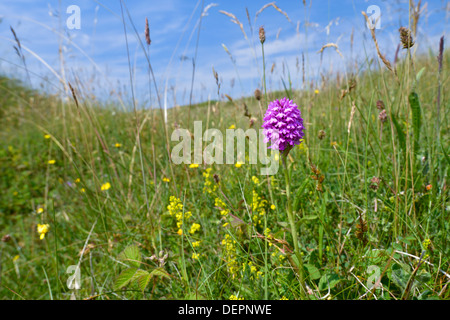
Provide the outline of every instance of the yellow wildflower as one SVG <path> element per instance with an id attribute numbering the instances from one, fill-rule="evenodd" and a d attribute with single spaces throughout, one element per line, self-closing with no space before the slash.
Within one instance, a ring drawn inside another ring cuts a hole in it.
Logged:
<path id="1" fill-rule="evenodd" d="M 101 187 L 101 191 L 105 191 L 111 188 L 111 184 L 108 182 L 104 183 Z"/>
<path id="2" fill-rule="evenodd" d="M 75 183 L 79 183 L 81 181 L 80 178 L 77 178 L 75 181 Z"/>
<path id="3" fill-rule="evenodd" d="M 190 168 L 198 168 L 199 166 L 199 164 L 193 163 L 194 164 L 190 164 L 189 167 Z"/>
<path id="4" fill-rule="evenodd" d="M 240 168 L 244 163 L 239 161 L 235 164 L 236 169 L 237 168 Z"/>
<path id="5" fill-rule="evenodd" d="M 273 204 L 269 207 L 273 210 L 277 209 L 275 208 L 277 207 Z"/>
<path id="6" fill-rule="evenodd" d="M 199 247 L 201 243 L 201 241 L 194 241 L 196 242 L 192 242 L 192 247 L 195 248 Z"/>
<path id="7" fill-rule="evenodd" d="M 284 296 L 283 296 L 279 299 L 282 300 L 287 300 L 289 299 Z"/>
<path id="8" fill-rule="evenodd" d="M 193 253 L 192 255 L 192 259 L 197 260 L 199 259 L 200 255 L 197 253 Z"/>
<path id="9" fill-rule="evenodd" d="M 252 176 L 252 179 L 253 183 L 258 184 L 259 184 L 260 181 L 259 180 L 256 176 Z"/>
<path id="10" fill-rule="evenodd" d="M 319 94 L 319 90 L 317 88 L 314 92 L 315 94 Z"/>
<path id="11" fill-rule="evenodd" d="M 85 188 L 81 188 L 80 191 L 80 192 L 84 193 L 85 192 Z"/>
<path id="12" fill-rule="evenodd" d="M 200 224 L 194 223 L 193 224 L 189 232 L 192 234 L 193 234 L 197 231 L 200 230 L 201 226 Z"/>
<path id="13" fill-rule="evenodd" d="M 122 145 L 123 144 L 117 143 L 116 142 L 114 146 L 117 148 L 120 148 Z"/>
<path id="14" fill-rule="evenodd" d="M 165 182 L 170 182 L 170 179 L 166 177 L 165 177 L 161 179 Z"/>
<path id="15" fill-rule="evenodd" d="M 234 129 L 237 127 L 233 124 L 227 129 Z"/>
<path id="16" fill-rule="evenodd" d="M 21 257 L 18 255 L 17 255 L 13 257 L 12 261 L 15 262 Z"/>
<path id="17" fill-rule="evenodd" d="M 177 234 L 181 236 L 183 233 L 182 229 L 179 229 L 177 232 Z"/>
<path id="18" fill-rule="evenodd" d="M 45 135 L 44 136 L 45 139 L 50 139 L 51 137 L 51 135 L 47 134 Z"/>
<path id="19" fill-rule="evenodd" d="M 239 297 L 234 295 L 231 295 L 229 299 L 230 300 L 244 300 L 244 298 L 243 297 Z"/>
<path id="20" fill-rule="evenodd" d="M 37 227 L 37 231 L 40 235 L 40 240 L 43 240 L 45 236 L 46 232 L 47 234 L 50 228 L 50 225 L 48 224 L 38 224 Z"/>
<path id="21" fill-rule="evenodd" d="M 39 214 L 40 214 L 44 212 L 44 209 L 42 207 L 38 207 L 36 211 L 38 215 Z"/>
<path id="22" fill-rule="evenodd" d="M 51 164 L 55 164 L 56 161 L 52 159 L 53 160 L 49 160 L 48 163 L 48 164 L 53 165 Z"/>

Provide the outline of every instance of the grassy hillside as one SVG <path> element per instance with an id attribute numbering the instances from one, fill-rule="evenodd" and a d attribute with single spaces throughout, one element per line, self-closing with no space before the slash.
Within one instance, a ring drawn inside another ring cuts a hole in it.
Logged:
<path id="1" fill-rule="evenodd" d="M 27 89 L 20 83 L 4 77 L 0 78 L 0 199 L 0 299 L 129 299 L 359 299 L 450 299 L 449 193 L 448 188 L 449 148 L 449 55 L 446 54 L 440 76 L 435 56 L 427 56 L 399 61 L 395 67 L 396 75 L 380 65 L 366 63 L 361 71 L 323 81 L 320 86 L 301 91 L 290 90 L 288 78 L 285 92 L 269 92 L 258 101 L 253 96 L 237 101 L 226 99 L 170 109 L 167 127 L 160 109 L 124 112 L 120 106 L 103 107 L 77 87 L 66 101 Z M 259 175 L 260 165 L 176 165 L 169 161 L 169 154 L 176 142 L 166 144 L 175 128 L 189 128 L 193 133 L 193 120 L 202 120 L 204 128 L 261 128 L 261 116 L 270 101 L 287 95 L 299 105 L 305 122 L 305 140 L 289 153 L 290 201 L 302 264 L 294 253 L 294 243 L 287 213 L 287 199 L 284 166 L 272 177 Z M 67 285 L 76 268 L 71 266 L 80 266 L 79 290 Z M 441 82 L 439 115 L 437 111 L 438 78 Z M 381 276 L 381 286 L 369 289 Z M 378 108 L 381 100 L 386 111 Z"/>

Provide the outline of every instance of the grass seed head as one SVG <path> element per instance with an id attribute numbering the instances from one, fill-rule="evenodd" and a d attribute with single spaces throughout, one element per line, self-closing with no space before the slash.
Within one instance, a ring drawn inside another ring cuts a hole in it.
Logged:
<path id="1" fill-rule="evenodd" d="M 259 29 L 259 37 L 261 44 L 264 44 L 266 38 L 265 37 L 265 30 L 263 26 L 262 25 Z"/>
<path id="2" fill-rule="evenodd" d="M 399 30 L 400 35 L 400 39 L 404 49 L 406 49 L 411 48 L 414 44 L 414 42 L 412 38 L 411 32 L 408 28 L 404 27 L 400 27 Z"/>

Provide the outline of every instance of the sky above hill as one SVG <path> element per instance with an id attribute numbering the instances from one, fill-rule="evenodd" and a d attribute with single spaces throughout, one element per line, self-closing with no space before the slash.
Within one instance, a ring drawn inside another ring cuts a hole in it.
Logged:
<path id="1" fill-rule="evenodd" d="M 195 67 L 192 102 L 197 103 L 209 99 L 223 99 L 223 93 L 238 98 L 243 95 L 249 95 L 257 88 L 261 88 L 262 57 L 258 34 L 259 27 L 264 26 L 266 32 L 265 53 L 268 90 L 278 90 L 291 79 L 293 88 L 303 88 L 303 64 L 306 78 L 316 81 L 336 71 L 346 74 L 358 72 L 358 64 L 351 63 L 355 59 L 360 62 L 374 58 L 376 54 L 370 32 L 360 11 L 366 11 L 368 16 L 376 13 L 367 9 L 375 4 L 380 10 L 380 27 L 376 32 L 382 53 L 392 62 L 399 42 L 398 31 L 399 26 L 408 26 L 409 1 L 350 0 L 336 1 L 304 1 L 280 0 L 274 2 L 280 11 L 271 5 L 261 12 L 260 9 L 271 1 L 246 1 L 202 0 L 126 1 L 112 0 L 108 1 L 86 0 L 37 1 L 29 0 L 1 0 L 0 5 L 0 73 L 11 75 L 28 82 L 28 76 L 14 48 L 16 43 L 9 26 L 13 27 L 21 44 L 32 85 L 53 92 L 62 89 L 60 47 L 64 58 L 64 77 L 69 81 L 83 87 L 83 92 L 93 94 L 103 99 L 120 95 L 128 106 L 131 100 L 131 82 L 140 107 L 158 106 L 153 80 L 150 76 L 145 51 L 150 59 L 161 101 L 168 106 L 189 104 L 194 63 Z M 437 52 L 439 38 L 449 30 L 450 5 L 447 0 L 422 1 L 415 48 L 419 52 Z M 66 10 L 71 4 L 80 7 L 80 29 L 70 29 L 67 24 L 73 13 Z M 144 30 L 146 16 L 149 20 L 151 43 L 149 49 L 145 43 Z M 340 49 L 326 48 L 322 54 L 317 52 L 327 43 L 334 43 Z M 218 73 L 220 85 L 219 97 L 213 69 Z M 233 22 L 225 12 L 233 14 L 242 25 Z M 406 53 L 401 50 L 400 58 Z"/>

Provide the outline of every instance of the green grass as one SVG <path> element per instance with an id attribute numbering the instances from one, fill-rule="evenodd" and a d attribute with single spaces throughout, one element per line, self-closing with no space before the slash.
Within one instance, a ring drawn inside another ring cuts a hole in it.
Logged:
<path id="1" fill-rule="evenodd" d="M 176 143 L 166 144 L 162 114 L 159 109 L 126 113 L 114 105 L 104 106 L 76 91 L 79 106 L 27 89 L 18 82 L 2 77 L 0 87 L 0 236 L 10 235 L 10 241 L 0 243 L 0 299 L 68 299 L 73 294 L 79 299 L 228 299 L 232 296 L 248 299 L 297 299 L 302 296 L 299 278 L 292 265 L 297 259 L 289 253 L 294 249 L 287 212 L 286 189 L 283 167 L 270 180 L 270 191 L 266 177 L 258 175 L 258 165 L 217 165 L 194 168 L 169 162 L 168 153 Z M 288 159 L 291 201 L 309 299 L 449 299 L 450 235 L 448 178 L 449 156 L 449 114 L 448 67 L 442 73 L 440 132 L 436 132 L 437 63 L 434 56 L 414 57 L 414 69 L 408 61 L 397 64 L 398 81 L 389 71 L 373 66 L 352 76 L 357 85 L 342 98 L 342 91 L 349 88 L 350 81 L 329 80 L 318 91 L 295 91 L 285 84 L 286 91 L 266 93 L 268 101 L 288 95 L 300 106 L 306 124 L 305 142 L 290 152 Z M 212 101 L 192 106 L 190 124 L 186 106 L 169 109 L 168 136 L 177 127 L 193 129 L 193 120 L 203 120 L 203 127 L 225 129 L 232 125 L 247 130 L 253 117 L 255 129 L 261 127 L 260 104 L 251 96 L 238 101 Z M 80 265 L 80 290 L 69 290 L 67 267 Z M 168 211 L 171 196 L 178 198 L 183 206 L 178 208 L 184 234 L 179 236 L 176 215 Z M 385 102 L 388 119 L 382 124 L 378 118 L 377 99 Z M 43 240 L 38 239 L 37 224 L 50 224 L 50 229 Z M 367 290 L 381 274 L 382 289 Z M 188 231 L 195 222 L 202 226 L 193 235 Z M 268 102 L 263 94 L 261 105 L 264 113 Z M 318 139 L 319 129 L 326 132 L 324 139 Z M 444 67 L 449 65 L 450 55 L 445 54 Z M 140 125 L 140 145 L 135 137 Z M 244 102 L 248 107 L 250 115 L 245 115 Z M 219 185 L 214 181 L 213 174 L 219 177 Z M 106 182 L 112 187 L 101 191 Z M 379 185 L 371 181 L 379 177 Z"/>

